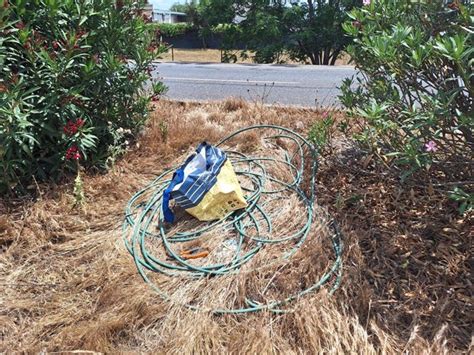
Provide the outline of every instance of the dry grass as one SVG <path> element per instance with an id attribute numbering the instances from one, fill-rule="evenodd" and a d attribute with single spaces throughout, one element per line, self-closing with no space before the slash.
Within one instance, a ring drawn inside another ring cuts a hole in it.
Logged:
<path id="1" fill-rule="evenodd" d="M 460 218 L 453 207 L 441 197 L 441 192 L 416 187 L 402 188 L 393 176 L 380 173 L 375 165 L 343 148 L 323 162 L 319 178 L 319 205 L 329 207 L 343 226 L 345 237 L 344 276 L 341 288 L 334 297 L 328 297 L 324 290 L 304 298 L 294 304 L 291 312 L 279 315 L 261 313 L 242 316 L 213 316 L 207 313 L 189 311 L 162 301 L 141 279 L 121 240 L 121 226 L 124 205 L 132 194 L 174 161 L 173 157 L 184 154 L 200 140 L 216 141 L 238 127 L 265 122 L 279 124 L 296 129 L 308 128 L 310 123 L 320 113 L 307 109 L 267 108 L 233 102 L 201 104 L 161 102 L 139 144 L 106 175 L 84 176 L 87 202 L 83 210 L 72 208 L 71 183 L 54 188 L 42 186 L 37 200 L 5 200 L 0 202 L 0 242 L 2 246 L 0 280 L 3 290 L 0 306 L 1 351 L 57 351 L 90 350 L 106 352 L 131 351 L 159 351 L 165 353 L 290 353 L 309 352 L 347 353 L 406 352 L 415 353 L 469 351 L 472 327 L 472 288 L 469 261 L 471 241 L 469 220 Z M 307 247 L 313 257 L 324 259 L 317 243 Z M 259 137 L 249 137 L 249 143 L 241 142 L 244 149 L 255 149 Z M 309 274 L 319 272 L 317 266 Z"/>
<path id="2" fill-rule="evenodd" d="M 221 54 L 220 50 L 216 49 L 188 49 L 174 48 L 174 62 L 194 62 L 217 63 L 221 63 Z M 336 65 L 348 65 L 350 58 L 347 54 L 343 54 L 336 62 Z M 170 50 L 162 55 L 162 61 L 167 62 L 173 61 L 172 51 Z M 253 63 L 251 58 L 243 59 L 238 56 L 238 60 L 237 63 Z M 285 61 L 289 64 L 300 64 L 300 63 L 287 59 L 289 60 Z"/>
<path id="3" fill-rule="evenodd" d="M 217 63 L 221 63 L 221 54 L 220 50 L 216 49 L 186 49 L 174 48 L 174 61 L 179 62 L 194 62 Z M 167 53 L 162 54 L 162 61 L 169 62 L 173 60 L 172 53 L 170 49 Z M 253 62 L 249 59 L 245 60 L 239 59 L 238 63 L 250 63 Z"/>

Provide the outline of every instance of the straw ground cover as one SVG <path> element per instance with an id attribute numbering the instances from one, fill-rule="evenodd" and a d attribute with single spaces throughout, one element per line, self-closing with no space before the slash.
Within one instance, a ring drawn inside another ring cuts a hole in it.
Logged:
<path id="1" fill-rule="evenodd" d="M 3 200 L 0 205 L 1 283 L 3 291 L 0 306 L 1 351 L 28 350 L 161 351 L 175 353 L 235 352 L 240 353 L 321 351 L 334 352 L 365 352 L 434 351 L 439 352 L 470 351 L 472 316 L 469 219 L 458 215 L 454 204 L 445 200 L 440 182 L 433 182 L 434 186 L 400 185 L 395 175 L 380 171 L 376 164 L 354 147 L 350 141 L 336 139 L 333 149 L 322 159 L 318 182 L 318 210 L 322 213 L 329 209 L 344 231 L 344 273 L 341 287 L 331 298 L 324 289 L 291 305 L 289 314 L 260 313 L 243 316 L 214 316 L 204 312 L 193 312 L 163 301 L 141 279 L 121 240 L 121 227 L 124 205 L 132 194 L 204 139 L 215 142 L 237 128 L 256 123 L 275 123 L 304 132 L 321 113 L 313 110 L 266 107 L 230 100 L 224 103 L 200 104 L 159 102 L 149 125 L 132 150 L 108 174 L 84 176 L 86 203 L 83 208 L 73 208 L 72 181 L 56 187 L 39 186 L 36 200 Z M 314 237 L 301 257 L 308 278 L 315 278 L 326 262 L 325 247 Z M 212 283 L 207 291 L 218 299 L 226 290 Z M 281 281 L 282 285 L 293 286 L 300 276 L 288 274 Z M 254 149 L 259 137 L 254 137 L 243 143 L 242 149 Z M 176 282 L 167 286 L 177 291 L 194 286 Z M 325 224 L 317 224 L 314 233 L 324 232 Z"/>

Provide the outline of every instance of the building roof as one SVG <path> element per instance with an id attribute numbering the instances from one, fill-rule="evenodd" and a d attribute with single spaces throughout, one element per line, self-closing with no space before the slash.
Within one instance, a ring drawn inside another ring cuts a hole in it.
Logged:
<path id="1" fill-rule="evenodd" d="M 186 16 L 186 13 L 173 11 L 165 10 L 155 9 L 157 10 L 153 10 L 153 13 L 160 14 L 165 14 Z"/>

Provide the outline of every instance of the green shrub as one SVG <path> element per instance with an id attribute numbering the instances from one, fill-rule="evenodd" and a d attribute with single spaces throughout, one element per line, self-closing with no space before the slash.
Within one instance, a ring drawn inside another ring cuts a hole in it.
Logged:
<path id="1" fill-rule="evenodd" d="M 364 131 L 358 137 L 362 142 L 404 169 L 406 176 L 421 168 L 428 169 L 435 166 L 450 174 L 471 164 L 474 147 L 473 127 L 474 123 L 474 6 L 468 1 L 433 1 L 419 2 L 407 0 L 372 0 L 371 4 L 350 12 L 351 21 L 344 24 L 345 31 L 354 38 L 354 44 L 347 49 L 364 78 L 357 83 L 347 80 L 343 86 L 341 100 L 351 113 L 364 118 L 366 123 Z"/>
<path id="2" fill-rule="evenodd" d="M 77 170 L 78 166 L 104 168 L 123 150 L 145 120 L 150 98 L 164 88 L 162 84 L 150 79 L 151 63 L 162 50 L 152 42 L 154 29 L 141 15 L 141 4 L 135 1 L 91 0 L 78 1 L 70 0 L 15 0 L 8 1 L 0 0 L 0 193 L 11 191 L 23 192 L 33 177 L 40 180 L 60 177 L 69 171 Z M 147 86 L 156 90 L 143 90 Z"/>
<path id="3" fill-rule="evenodd" d="M 157 30 L 158 30 L 158 34 L 162 36 L 167 38 L 171 38 L 181 36 L 192 30 L 193 28 L 192 24 L 184 23 L 160 23 L 154 25 Z"/>

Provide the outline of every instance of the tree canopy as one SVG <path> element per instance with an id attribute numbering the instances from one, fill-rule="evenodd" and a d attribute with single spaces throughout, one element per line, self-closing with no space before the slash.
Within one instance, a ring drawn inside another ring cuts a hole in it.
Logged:
<path id="1" fill-rule="evenodd" d="M 239 54 L 244 57 L 252 53 L 254 61 L 262 63 L 282 62 L 284 57 L 313 64 L 333 65 L 350 40 L 344 33 L 342 29 L 342 23 L 347 20 L 347 11 L 362 5 L 362 0 L 307 0 L 303 1 L 295 0 L 289 3 L 285 0 L 201 0 L 197 6 L 198 22 L 203 34 L 220 33 L 223 37 L 223 47 L 228 53 L 235 52 L 235 48 L 242 48 Z"/>

